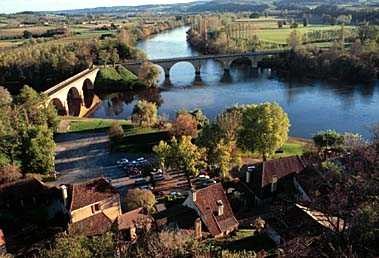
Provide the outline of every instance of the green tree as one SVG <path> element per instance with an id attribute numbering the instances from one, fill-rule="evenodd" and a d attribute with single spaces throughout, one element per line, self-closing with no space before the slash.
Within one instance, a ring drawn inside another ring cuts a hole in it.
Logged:
<path id="1" fill-rule="evenodd" d="M 214 158 L 214 164 L 218 169 L 222 178 L 225 179 L 229 178 L 229 174 L 232 161 L 232 153 L 233 149 L 232 148 L 232 144 L 227 142 L 225 144 L 224 140 L 222 140 L 216 145 L 215 149 Z"/>
<path id="2" fill-rule="evenodd" d="M 192 143 L 192 137 L 188 136 L 182 136 L 178 142 L 174 137 L 171 142 L 173 157 L 173 161 L 176 166 L 185 170 L 189 175 L 194 176 L 198 176 L 200 169 L 206 166 L 206 148 L 200 148 Z"/>
<path id="3" fill-rule="evenodd" d="M 24 86 L 21 90 L 19 95 L 17 96 L 15 100 L 19 110 L 22 114 L 25 123 L 30 126 L 33 125 L 46 125 L 54 131 L 56 131 L 59 123 L 58 115 L 55 109 L 52 105 L 46 105 L 47 101 L 47 97 L 44 95 L 37 92 L 32 88 L 28 86 Z"/>
<path id="4" fill-rule="evenodd" d="M 20 146 L 20 141 L 19 134 L 17 129 L 19 120 L 18 113 L 16 112 L 12 103 L 12 98 L 9 92 L 4 88 L 0 86 L 0 167 L 12 164 L 16 161 L 18 153 L 17 153 Z"/>
<path id="5" fill-rule="evenodd" d="M 341 146 L 344 142 L 344 136 L 338 133 L 334 130 L 328 130 L 326 131 L 322 131 L 313 136 L 313 139 L 314 143 L 319 150 L 320 151 L 329 149 L 333 148 L 337 148 Z"/>
<path id="6" fill-rule="evenodd" d="M 99 257 L 103 258 L 110 257 L 114 257 L 116 249 L 113 233 L 107 233 L 101 236 L 96 236 L 88 238 L 84 236 L 77 235 L 73 236 L 73 235 L 62 234 L 58 235 L 53 246 L 51 248 L 40 251 L 39 257 L 54 258 L 84 258 Z"/>
<path id="7" fill-rule="evenodd" d="M 157 67 L 153 64 L 149 62 L 144 62 L 141 67 L 138 74 L 138 78 L 145 83 L 147 87 L 151 87 L 156 86 L 158 78 L 159 78 L 159 71 Z"/>
<path id="8" fill-rule="evenodd" d="M 118 50 L 115 48 L 113 48 L 110 55 L 110 60 L 112 63 L 114 67 L 120 60 L 120 57 L 118 53 Z"/>
<path id="9" fill-rule="evenodd" d="M 53 139 L 53 135 L 52 131 L 48 129 L 46 125 L 44 126 L 37 126 L 28 128 L 23 136 L 21 152 L 21 162 L 23 171 L 31 173 L 38 173 L 45 174 L 54 171 L 55 149 L 55 143 Z"/>
<path id="10" fill-rule="evenodd" d="M 121 125 L 118 121 L 114 121 L 108 131 L 108 133 L 110 140 L 115 141 L 121 140 L 124 136 L 124 134 L 125 134 L 122 126 Z"/>
<path id="11" fill-rule="evenodd" d="M 195 176 L 199 174 L 200 169 L 206 166 L 206 148 L 200 148 L 192 143 L 192 136 L 182 136 L 178 141 L 174 136 L 169 144 L 163 141 L 158 145 L 153 148 L 156 154 L 157 154 L 161 161 L 165 163 L 165 165 L 175 168 L 182 169 L 188 174 L 192 176 Z"/>
<path id="12" fill-rule="evenodd" d="M 153 149 L 154 153 L 158 156 L 160 163 L 161 168 L 164 169 L 166 168 L 166 165 L 172 156 L 172 149 L 170 145 L 166 142 L 164 141 L 160 141 L 158 145 L 154 146 Z"/>
<path id="13" fill-rule="evenodd" d="M 142 207 L 142 208 L 146 208 L 149 212 L 153 213 L 155 210 L 154 206 L 156 202 L 155 196 L 151 191 L 147 190 L 138 189 L 133 189 L 129 190 L 126 196 L 125 201 L 127 206 L 129 210 L 133 210 Z"/>
<path id="14" fill-rule="evenodd" d="M 134 123 L 140 125 L 138 126 L 147 127 L 151 127 L 156 125 L 158 121 L 158 111 L 157 107 L 155 103 L 148 102 L 144 100 L 140 101 L 138 101 L 133 110 L 132 117 L 133 124 Z"/>
<path id="15" fill-rule="evenodd" d="M 99 59 L 101 63 L 101 64 L 106 65 L 108 64 L 111 58 L 111 54 L 106 50 L 102 49 L 104 50 L 100 50 L 99 55 Z"/>
<path id="16" fill-rule="evenodd" d="M 265 161 L 270 156 L 275 153 L 275 151 L 283 146 L 287 140 L 290 124 L 288 116 L 278 104 L 274 103 L 265 103 L 257 106 L 255 105 L 246 106 L 243 111 L 242 126 L 239 132 L 238 140 L 239 144 L 242 148 L 253 152 L 259 152 Z"/>

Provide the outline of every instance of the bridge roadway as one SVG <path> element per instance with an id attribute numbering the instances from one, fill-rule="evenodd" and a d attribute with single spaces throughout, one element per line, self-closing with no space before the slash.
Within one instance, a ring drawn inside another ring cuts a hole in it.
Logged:
<path id="1" fill-rule="evenodd" d="M 180 57 L 160 59 L 153 59 L 147 60 L 152 63 L 161 66 L 164 70 L 167 78 L 169 76 L 169 72 L 172 67 L 177 63 L 182 62 L 186 62 L 190 63 L 194 66 L 196 73 L 200 73 L 201 62 L 207 60 L 213 60 L 219 62 L 226 71 L 230 69 L 230 65 L 237 59 L 246 58 L 250 60 L 253 67 L 256 67 L 258 62 L 264 58 L 262 57 L 286 54 L 291 51 L 288 49 L 284 49 L 282 50 L 259 51 L 253 52 L 248 52 L 232 54 L 205 55 L 196 56 Z M 133 60 L 124 62 L 122 64 L 137 74 L 140 67 L 146 60 Z"/>

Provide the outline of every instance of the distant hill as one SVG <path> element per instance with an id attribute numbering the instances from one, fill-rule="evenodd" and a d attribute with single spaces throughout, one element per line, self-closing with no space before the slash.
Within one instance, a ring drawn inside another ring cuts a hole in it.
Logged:
<path id="1" fill-rule="evenodd" d="M 261 11 L 267 8 L 269 6 L 265 3 L 271 3 L 271 0 L 201 0 L 188 3 L 157 5 L 126 6 L 103 7 L 91 8 L 72 10 L 64 10 L 55 12 L 55 13 L 75 15 L 86 14 L 113 13 L 128 13 L 151 12 L 160 12 L 164 13 L 171 12 L 183 13 L 190 12 L 227 12 L 250 11 Z"/>
<path id="2" fill-rule="evenodd" d="M 114 13 L 115 14 L 121 13 L 134 14 L 143 12 L 166 13 L 187 13 L 210 12 L 229 12 L 252 11 L 257 11 L 259 12 L 271 7 L 283 8 L 310 7 L 315 7 L 321 5 L 350 4 L 371 3 L 379 0 L 295 0 L 297 1 L 289 0 L 199 0 L 194 2 L 186 3 L 159 5 L 126 6 L 102 7 L 82 9 L 57 11 L 56 13 L 75 15 L 86 14 Z"/>

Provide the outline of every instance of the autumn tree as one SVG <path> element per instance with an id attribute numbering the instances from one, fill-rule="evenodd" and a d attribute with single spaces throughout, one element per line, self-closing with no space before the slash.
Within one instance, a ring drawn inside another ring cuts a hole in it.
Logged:
<path id="1" fill-rule="evenodd" d="M 140 68 L 138 75 L 139 80 L 143 81 L 146 85 L 148 87 L 152 87 L 156 86 L 157 81 L 159 77 L 159 71 L 157 67 L 153 64 L 149 62 L 144 62 Z"/>
<path id="2" fill-rule="evenodd" d="M 158 121 L 158 110 L 156 104 L 143 100 L 139 100 L 133 109 L 132 118 L 133 123 L 140 125 L 138 126 L 147 127 L 151 127 L 156 125 Z"/>
<path id="3" fill-rule="evenodd" d="M 179 113 L 176 118 L 176 119 L 173 124 L 171 132 L 174 136 L 178 137 L 183 136 L 191 136 L 192 138 L 196 138 L 198 134 L 198 124 L 195 118 L 195 117 L 188 113 Z"/>
<path id="4" fill-rule="evenodd" d="M 247 150 L 260 153 L 265 161 L 270 156 L 274 154 L 276 150 L 282 147 L 288 139 L 288 135 L 290 124 L 288 116 L 278 104 L 274 103 L 266 103 L 259 105 L 254 105 L 246 106 L 243 111 L 242 121 L 242 125 L 239 131 L 238 142 L 240 147 Z"/>
<path id="5" fill-rule="evenodd" d="M 129 190 L 126 196 L 125 201 L 127 206 L 129 210 L 133 210 L 141 207 L 146 209 L 150 212 L 153 213 L 155 210 L 154 206 L 156 203 L 155 195 L 150 191 L 148 190 L 144 190 L 136 188 L 137 189 L 133 189 Z"/>

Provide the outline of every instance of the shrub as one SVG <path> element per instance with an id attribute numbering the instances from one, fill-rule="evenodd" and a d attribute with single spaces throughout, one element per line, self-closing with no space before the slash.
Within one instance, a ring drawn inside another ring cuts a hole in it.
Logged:
<path id="1" fill-rule="evenodd" d="M 124 133 L 125 134 L 123 129 L 119 122 L 115 121 L 114 121 L 111 126 L 108 132 L 109 137 L 111 140 L 116 141 L 120 140 L 124 137 Z"/>

